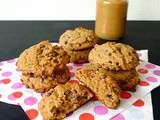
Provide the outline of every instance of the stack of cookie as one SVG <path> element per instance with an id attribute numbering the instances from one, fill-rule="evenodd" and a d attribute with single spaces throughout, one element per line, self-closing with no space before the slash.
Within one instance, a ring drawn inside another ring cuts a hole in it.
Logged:
<path id="1" fill-rule="evenodd" d="M 136 86 L 139 82 L 138 74 L 137 73 L 135 68 L 139 63 L 138 55 L 134 49 L 128 45 L 120 43 L 110 42 L 109 42 L 102 45 L 99 45 L 92 49 L 89 55 L 89 60 L 90 64 L 77 70 L 76 73 L 76 77 L 93 92 L 100 101 L 105 105 L 110 108 L 116 108 L 120 105 L 120 100 L 119 95 L 121 90 L 129 90 L 134 91 Z"/>
<path id="2" fill-rule="evenodd" d="M 116 80 L 122 90 L 126 90 L 135 91 L 135 88 L 139 81 L 138 75 L 135 68 L 139 63 L 139 59 L 135 49 L 128 45 L 120 43 L 110 42 L 104 43 L 106 44 L 96 46 L 90 53 L 89 56 L 89 62 L 93 64 L 99 66 L 97 67 L 104 68 L 106 71 L 107 75 L 111 76 L 112 78 Z"/>
<path id="3" fill-rule="evenodd" d="M 63 33 L 60 37 L 59 42 L 60 44 L 64 49 L 71 57 L 70 58 L 70 62 L 83 63 L 88 62 L 88 56 L 90 51 L 94 46 L 96 43 L 96 39 L 97 39 L 94 32 L 91 30 L 86 29 L 81 27 L 77 28 L 73 29 L 75 30 L 65 30 L 67 31 Z"/>
<path id="4" fill-rule="evenodd" d="M 107 75 L 106 70 L 98 67 L 96 65 L 90 64 L 89 65 L 82 68 L 76 71 L 76 77 L 89 88 L 104 105 L 110 108 L 114 109 L 118 107 L 120 105 L 120 101 L 119 96 L 120 90 L 119 86 L 115 80 L 111 77 Z"/>
<path id="5" fill-rule="evenodd" d="M 57 46 L 53 46 L 47 41 L 43 41 L 38 44 L 31 47 L 25 50 L 19 57 L 17 63 L 17 67 L 22 71 L 21 80 L 26 86 L 27 87 L 31 88 L 38 92 L 45 92 L 53 88 L 59 84 L 63 84 L 67 82 L 69 79 L 69 71 L 67 66 L 66 65 L 69 61 L 70 58 L 66 52 L 61 47 Z"/>

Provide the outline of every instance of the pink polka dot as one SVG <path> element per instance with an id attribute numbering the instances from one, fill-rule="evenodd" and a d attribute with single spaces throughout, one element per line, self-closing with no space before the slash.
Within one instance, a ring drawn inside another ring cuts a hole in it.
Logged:
<path id="1" fill-rule="evenodd" d="M 124 99 L 128 99 L 131 98 L 132 95 L 128 92 L 127 91 L 123 91 L 120 93 L 120 97 Z"/>
<path id="2" fill-rule="evenodd" d="M 125 120 L 124 116 L 121 114 L 119 114 L 117 115 L 110 120 Z"/>
<path id="3" fill-rule="evenodd" d="M 153 74 L 160 76 L 160 70 L 156 70 L 152 72 L 154 73 Z"/>
<path id="4" fill-rule="evenodd" d="M 148 70 L 146 69 L 140 68 L 142 69 L 138 69 L 138 72 L 142 74 L 144 74 L 148 73 Z"/>
<path id="5" fill-rule="evenodd" d="M 145 67 L 149 69 L 152 69 L 156 67 L 155 65 L 151 64 L 146 64 Z"/>
<path id="6" fill-rule="evenodd" d="M 37 100 L 35 97 L 29 97 L 25 99 L 24 102 L 26 105 L 32 105 L 36 104 Z"/>
<path id="7" fill-rule="evenodd" d="M 8 97 L 9 100 L 15 100 L 21 97 L 23 94 L 22 92 L 15 92 L 11 93 Z"/>
<path id="8" fill-rule="evenodd" d="M 0 66 L 3 66 L 5 64 L 1 62 L 0 61 Z"/>
<path id="9" fill-rule="evenodd" d="M 8 63 L 12 63 L 16 61 L 15 59 L 12 59 L 7 61 Z"/>
<path id="10" fill-rule="evenodd" d="M 4 72 L 3 71 L 2 76 L 7 77 L 12 75 L 12 72 L 10 72 L 6 71 L 8 72 Z"/>
<path id="11" fill-rule="evenodd" d="M 150 82 L 157 82 L 157 78 L 153 77 L 147 77 L 146 79 Z"/>
<path id="12" fill-rule="evenodd" d="M 23 87 L 23 84 L 21 83 L 14 83 L 11 88 L 14 89 L 18 89 Z"/>
<path id="13" fill-rule="evenodd" d="M 94 108 L 94 112 L 99 115 L 103 115 L 107 114 L 108 110 L 106 107 L 102 106 L 97 106 Z"/>
<path id="14" fill-rule="evenodd" d="M 16 100 L 16 99 L 13 95 L 9 95 L 8 98 L 10 100 Z"/>

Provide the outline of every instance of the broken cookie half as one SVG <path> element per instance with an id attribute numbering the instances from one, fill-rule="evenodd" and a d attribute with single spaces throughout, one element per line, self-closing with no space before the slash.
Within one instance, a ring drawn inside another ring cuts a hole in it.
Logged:
<path id="1" fill-rule="evenodd" d="M 120 89 L 116 81 L 109 76 L 107 76 L 106 71 L 104 69 L 95 67 L 94 65 L 88 65 L 76 71 L 76 77 L 88 87 L 95 95 L 106 107 L 114 109 L 118 107 L 120 103 L 120 97 L 119 99 Z"/>

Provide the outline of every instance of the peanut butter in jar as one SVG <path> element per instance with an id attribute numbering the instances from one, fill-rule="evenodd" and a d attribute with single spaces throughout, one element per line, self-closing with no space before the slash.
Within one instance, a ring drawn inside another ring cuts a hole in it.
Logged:
<path id="1" fill-rule="evenodd" d="M 96 35 L 100 38 L 110 40 L 117 40 L 125 35 L 126 19 L 127 16 L 128 2 L 127 0 L 97 0 L 96 15 L 96 20 L 95 29 Z"/>

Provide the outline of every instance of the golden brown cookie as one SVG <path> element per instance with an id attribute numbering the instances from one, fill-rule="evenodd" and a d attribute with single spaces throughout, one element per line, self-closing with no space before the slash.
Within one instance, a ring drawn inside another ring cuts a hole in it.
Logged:
<path id="1" fill-rule="evenodd" d="M 61 65 L 64 65 L 68 63 L 69 61 L 69 57 L 65 51 L 64 52 L 63 48 L 55 45 L 56 46 L 52 46 L 49 42 L 50 41 L 43 41 L 27 49 L 20 55 L 18 59 L 17 64 L 18 69 L 19 69 L 24 72 L 31 73 L 32 73 L 39 76 L 46 75 L 52 75 L 55 69 Z"/>
<path id="2" fill-rule="evenodd" d="M 92 65 L 88 65 L 76 71 L 76 77 L 82 82 L 89 88 L 90 88 L 92 92 L 96 95 L 98 99 L 108 107 L 114 109 L 118 107 L 120 103 L 119 95 L 120 91 L 120 89 L 116 81 L 109 76 L 108 76 L 104 70 L 104 69 L 92 67 Z"/>
<path id="3" fill-rule="evenodd" d="M 91 30 L 84 28 L 80 27 L 78 28 L 77 28 L 73 30 L 65 30 L 67 31 L 63 33 L 60 37 L 59 41 L 60 45 L 69 50 L 79 50 L 86 49 L 92 47 L 96 44 L 96 40 L 97 40 L 95 33 Z"/>
<path id="4" fill-rule="evenodd" d="M 117 70 L 115 71 L 122 70 L 130 70 L 135 68 L 139 63 L 139 59 L 137 54 L 135 50 L 130 46 L 125 44 L 112 42 L 111 42 L 104 43 L 106 44 L 96 46 L 94 49 L 92 49 L 89 55 L 89 59 L 90 63 L 97 63 L 103 67 L 104 68 L 110 70 Z"/>
<path id="5" fill-rule="evenodd" d="M 55 87 L 56 88 L 50 90 L 49 92 L 45 94 L 41 100 L 38 105 L 38 109 L 39 109 L 43 117 L 43 119 L 48 120 L 61 120 L 66 117 L 69 113 L 74 111 L 82 105 L 86 103 L 88 101 L 93 97 L 93 95 L 87 87 L 86 89 L 86 87 L 76 83 L 68 83 L 64 85 L 59 85 Z"/>
<path id="6" fill-rule="evenodd" d="M 112 71 L 106 70 L 106 74 L 110 76 L 115 80 L 116 80 L 121 89 L 127 91 L 135 91 L 136 89 L 136 87 L 140 80 L 138 76 L 138 74 L 135 69 L 133 69 L 129 71 Z"/>
<path id="7" fill-rule="evenodd" d="M 112 77 L 113 79 L 117 81 L 118 84 L 121 89 L 121 90 L 130 91 L 135 91 L 136 89 L 136 87 L 140 81 L 138 74 L 136 70 L 137 69 L 133 69 L 128 71 L 121 71 L 123 70 L 119 71 L 111 71 L 103 68 L 97 64 L 90 64 L 91 67 L 92 65 L 92 69 L 101 69 L 101 71 L 108 76 Z"/>
<path id="8" fill-rule="evenodd" d="M 88 62 L 88 58 L 89 52 L 90 52 L 92 48 L 85 49 L 83 50 L 75 51 L 69 50 L 64 48 L 64 49 L 68 54 L 70 57 L 70 62 L 73 63 L 84 63 Z"/>
<path id="9" fill-rule="evenodd" d="M 50 90 L 50 89 L 55 87 L 59 84 L 63 84 L 67 82 L 68 81 L 70 77 L 69 76 L 69 71 L 67 66 L 65 67 L 60 69 L 60 68 L 56 70 L 52 76 L 35 76 L 34 74 L 30 73 L 22 73 L 21 80 L 24 85 L 29 88 L 33 89 L 37 92 L 46 92 Z"/>

